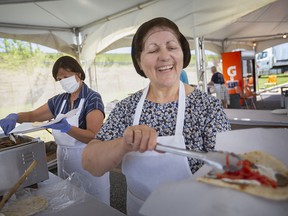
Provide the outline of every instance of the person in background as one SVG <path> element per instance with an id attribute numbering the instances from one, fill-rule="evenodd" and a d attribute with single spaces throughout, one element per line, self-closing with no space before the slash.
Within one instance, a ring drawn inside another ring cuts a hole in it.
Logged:
<path id="1" fill-rule="evenodd" d="M 229 99 L 228 90 L 226 86 L 225 85 L 224 75 L 217 71 L 217 70 L 215 66 L 212 66 L 211 69 L 212 74 L 211 81 L 207 84 L 214 86 L 215 91 L 216 95 L 216 96 L 220 101 L 221 99 L 222 105 L 225 109 L 226 108 L 228 107 Z"/>
<path id="2" fill-rule="evenodd" d="M 49 99 L 47 103 L 32 111 L 27 112 L 13 113 L 9 114 L 6 118 L 0 120 L 0 125 L 7 136 L 17 123 L 30 122 L 41 122 L 54 119 L 68 112 L 73 109 L 78 109 L 75 116 L 64 118 L 59 122 L 45 127 L 51 128 L 57 147 L 57 164 L 58 176 L 65 179 L 74 172 L 82 174 L 87 179 L 89 184 L 84 185 L 85 190 L 89 193 L 95 196 L 101 201 L 109 205 L 110 203 L 110 193 L 109 172 L 101 177 L 95 177 L 83 169 L 81 163 L 81 156 L 84 148 L 89 141 L 93 139 L 101 127 L 105 116 L 104 111 L 104 106 L 100 94 L 90 89 L 84 82 L 85 78 L 85 74 L 79 63 L 73 58 L 69 56 L 63 56 L 58 59 L 53 66 L 52 73 L 55 81 L 59 81 L 65 93 L 57 95 Z"/>
<path id="3" fill-rule="evenodd" d="M 133 38 L 131 55 L 136 72 L 141 76 L 150 80 L 147 87 L 118 102 L 94 140 L 90 141 L 84 150 L 82 158 L 83 167 L 95 176 L 100 176 L 122 163 L 122 171 L 126 178 L 127 184 L 127 214 L 135 216 L 143 203 L 154 189 L 161 184 L 191 177 L 204 163 L 198 160 L 155 151 L 157 142 L 164 144 L 186 149 L 192 149 L 203 152 L 212 151 L 215 145 L 216 133 L 230 129 L 230 125 L 219 100 L 180 81 L 180 75 L 183 68 L 188 66 L 190 59 L 190 50 L 189 43 L 179 30 L 175 23 L 165 17 L 158 17 L 146 22 L 140 26 Z"/>
<path id="4" fill-rule="evenodd" d="M 183 69 L 181 72 L 180 77 L 180 79 L 183 83 L 188 84 L 189 84 L 188 77 L 186 71 Z"/>

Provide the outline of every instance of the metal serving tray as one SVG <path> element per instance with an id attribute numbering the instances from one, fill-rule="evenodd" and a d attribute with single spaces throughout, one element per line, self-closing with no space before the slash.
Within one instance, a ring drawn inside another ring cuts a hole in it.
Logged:
<path id="1" fill-rule="evenodd" d="M 46 153 L 45 146 L 44 142 L 38 139 L 25 136 L 17 136 L 17 140 L 23 142 L 18 144 L 9 146 L 9 145 L 3 147 L 4 144 L 0 145 L 0 197 L 11 188 L 17 181 L 22 175 L 32 162 L 35 159 L 38 163 L 36 167 L 33 171 L 26 179 L 20 188 L 26 187 L 40 182 L 45 180 L 49 178 L 47 165 L 46 158 Z M 7 139 L 7 137 L 1 137 L 0 142 L 4 139 Z"/>

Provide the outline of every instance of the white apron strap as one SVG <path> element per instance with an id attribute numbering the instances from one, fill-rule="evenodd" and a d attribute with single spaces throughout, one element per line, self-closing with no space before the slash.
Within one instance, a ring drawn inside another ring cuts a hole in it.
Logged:
<path id="1" fill-rule="evenodd" d="M 183 131 L 184 122 L 185 110 L 185 97 L 186 97 L 184 84 L 181 82 L 180 81 L 179 90 L 178 102 L 177 119 L 175 133 L 175 135 L 182 135 Z M 145 100 L 149 89 L 150 83 L 143 91 L 142 95 L 137 105 L 137 106 L 133 122 L 133 125 L 138 125 L 139 123 L 140 118 L 144 103 Z"/>
<path id="2" fill-rule="evenodd" d="M 178 102 L 177 119 L 175 133 L 175 135 L 183 135 L 183 131 L 185 115 L 185 107 L 186 107 L 185 103 L 185 99 L 186 97 L 184 84 L 181 82 L 180 81 L 179 91 Z"/>
<path id="3" fill-rule="evenodd" d="M 145 100 L 149 89 L 150 84 L 148 84 L 148 86 L 144 89 L 141 97 L 140 100 L 137 105 L 135 114 L 133 122 L 133 125 L 138 125 L 139 123 L 140 118 L 142 110 L 144 103 Z"/>
<path id="4" fill-rule="evenodd" d="M 62 114 L 61 113 L 64 107 L 67 100 L 64 100 L 62 103 L 60 110 L 58 114 Z"/>

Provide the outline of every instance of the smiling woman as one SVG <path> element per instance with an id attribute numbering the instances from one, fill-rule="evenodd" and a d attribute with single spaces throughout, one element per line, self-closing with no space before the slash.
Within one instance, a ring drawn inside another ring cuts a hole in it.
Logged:
<path id="1" fill-rule="evenodd" d="M 213 151 L 215 144 L 216 133 L 230 129 L 230 125 L 221 105 L 217 99 L 181 82 L 180 75 L 182 69 L 188 66 L 191 57 L 189 43 L 179 30 L 176 24 L 164 17 L 159 17 L 148 21 L 140 26 L 133 38 L 131 55 L 133 63 L 137 73 L 148 80 L 147 87 L 134 93 L 117 103 L 97 135 L 96 139 L 88 143 L 82 155 L 82 163 L 84 168 L 95 176 L 100 176 L 114 169 L 122 162 L 122 171 L 127 181 L 127 214 L 137 216 L 139 208 L 153 190 L 161 184 L 171 181 L 189 178 L 204 164 L 199 160 L 165 154 L 154 151 L 158 142 L 164 144 L 186 149 L 194 149 L 198 151 Z"/>

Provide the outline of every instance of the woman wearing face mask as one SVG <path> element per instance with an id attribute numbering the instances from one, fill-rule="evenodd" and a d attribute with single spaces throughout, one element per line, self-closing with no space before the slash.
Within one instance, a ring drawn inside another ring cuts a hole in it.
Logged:
<path id="1" fill-rule="evenodd" d="M 104 106 L 100 94 L 90 89 L 84 82 L 85 74 L 81 66 L 74 58 L 67 56 L 62 56 L 55 63 L 52 70 L 52 74 L 55 80 L 59 81 L 65 93 L 57 95 L 49 99 L 47 103 L 32 111 L 27 112 L 13 113 L 9 114 L 6 118 L 0 120 L 0 125 L 6 135 L 15 127 L 16 123 L 29 122 L 39 122 L 54 119 L 59 115 L 63 115 L 73 109 L 77 109 L 77 114 L 69 118 L 64 118 L 59 122 L 45 127 L 52 129 L 52 133 L 57 144 L 57 160 L 58 176 L 65 179 L 74 172 L 79 173 L 85 176 L 84 188 L 87 192 L 95 196 L 101 201 L 109 205 L 110 203 L 110 193 L 109 172 L 101 177 L 94 177 L 82 168 L 81 163 L 81 156 L 84 148 L 89 141 L 93 139 L 101 127 L 105 116 L 104 111 Z"/>

